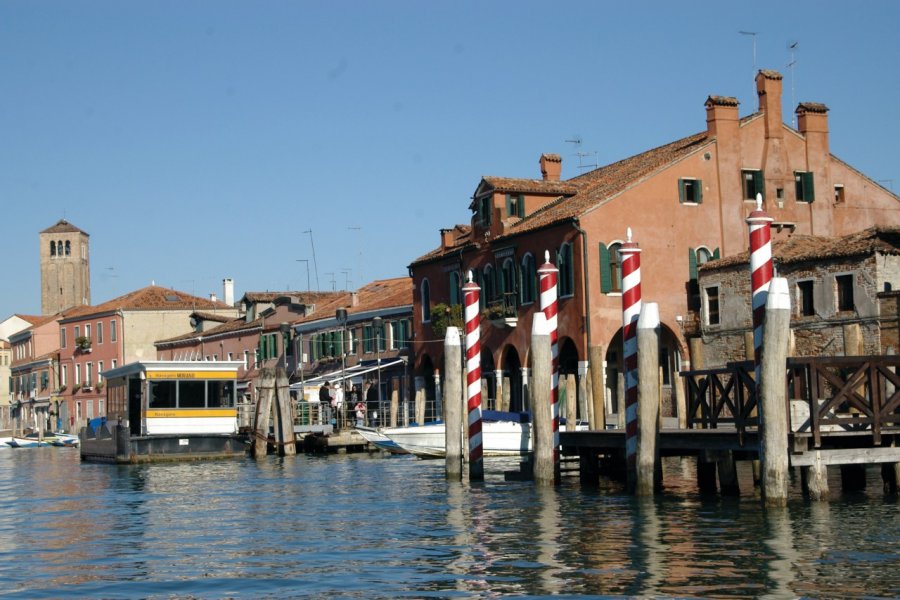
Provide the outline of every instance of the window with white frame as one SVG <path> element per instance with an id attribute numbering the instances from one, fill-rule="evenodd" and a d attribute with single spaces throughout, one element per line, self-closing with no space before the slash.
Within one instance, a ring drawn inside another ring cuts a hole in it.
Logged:
<path id="1" fill-rule="evenodd" d="M 430 284 L 427 278 L 422 280 L 420 288 L 421 314 L 423 324 L 431 321 L 430 306 Z"/>

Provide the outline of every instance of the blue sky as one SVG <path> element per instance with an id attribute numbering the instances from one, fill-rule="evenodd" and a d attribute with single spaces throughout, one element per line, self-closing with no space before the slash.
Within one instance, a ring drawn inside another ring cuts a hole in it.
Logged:
<path id="1" fill-rule="evenodd" d="M 784 73 L 784 116 L 789 121 L 796 101 L 818 101 L 830 106 L 831 152 L 885 185 L 900 190 L 898 162 L 900 74 L 899 2 L 782 2 L 734 3 L 666 2 L 516 2 L 86 1 L 3 0 L 0 4 L 0 235 L 6 272 L 0 293 L 0 316 L 40 313 L 38 232 L 64 218 L 91 234 L 92 302 L 99 303 L 153 282 L 200 295 L 221 292 L 221 278 L 233 277 L 237 292 L 307 288 L 307 263 L 311 288 L 347 289 L 373 279 L 405 275 L 410 261 L 439 245 L 439 228 L 469 221 L 468 202 L 481 176 L 539 177 L 538 158 L 543 151 L 562 154 L 564 179 L 580 174 L 579 162 L 605 164 L 705 129 L 704 99 L 711 94 L 737 96 L 743 116 L 755 111 L 752 39 L 738 31 L 758 32 L 756 66 Z M 799 42 L 793 76 L 788 66 L 790 42 Z"/>

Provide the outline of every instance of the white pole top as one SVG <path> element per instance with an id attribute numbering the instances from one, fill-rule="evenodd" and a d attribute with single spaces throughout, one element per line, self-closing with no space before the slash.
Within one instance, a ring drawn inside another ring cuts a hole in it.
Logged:
<path id="1" fill-rule="evenodd" d="M 549 250 L 545 250 L 545 263 L 549 263 L 550 261 L 550 257 Z"/>
<path id="2" fill-rule="evenodd" d="M 471 269 L 467 271 L 467 281 L 468 283 L 472 283 L 473 279 L 473 273 Z"/>
<path id="3" fill-rule="evenodd" d="M 655 329 L 660 326 L 659 307 L 658 303 L 652 302 L 642 303 L 640 314 L 637 325 L 638 329 Z"/>
<path id="4" fill-rule="evenodd" d="M 761 211 L 762 209 L 762 203 L 763 199 L 761 193 L 757 193 L 756 196 L 756 202 L 757 210 Z"/>
<path id="5" fill-rule="evenodd" d="M 550 328 L 545 315 L 542 311 L 538 311 L 533 315 L 532 328 L 532 335 L 550 335 Z"/>
<path id="6" fill-rule="evenodd" d="M 766 310 L 790 310 L 790 298 L 788 282 L 786 278 L 780 277 L 773 277 L 769 284 L 766 302 Z"/>
<path id="7" fill-rule="evenodd" d="M 630 243 L 631 241 L 632 243 L 632 230 L 629 226 L 626 230 L 626 241 Z"/>

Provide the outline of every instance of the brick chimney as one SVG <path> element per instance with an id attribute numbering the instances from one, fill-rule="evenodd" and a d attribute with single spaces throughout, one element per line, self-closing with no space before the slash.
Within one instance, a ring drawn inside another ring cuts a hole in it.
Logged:
<path id="1" fill-rule="evenodd" d="M 546 153 L 541 155 L 540 160 L 540 167 L 543 180 L 548 181 L 560 181 L 561 171 L 561 165 L 562 159 L 560 155 L 556 154 L 548 154 Z"/>
<path id="2" fill-rule="evenodd" d="M 738 110 L 739 102 L 736 98 L 724 96 L 714 96 L 710 95 L 707 99 L 705 103 L 707 114 L 708 137 L 717 137 L 721 139 L 726 137 L 730 138 L 737 134 L 739 126 L 739 114 Z"/>
<path id="3" fill-rule="evenodd" d="M 781 106 L 782 98 L 782 75 L 775 70 L 759 70 L 756 79 L 757 92 L 759 97 L 759 110 L 765 114 L 765 122 L 766 138 L 783 138 L 783 131 L 782 110 Z"/>
<path id="4" fill-rule="evenodd" d="M 441 239 L 441 248 L 445 249 L 449 248 L 453 246 L 455 241 L 454 234 L 455 228 L 448 229 L 440 229 Z"/>
<path id="5" fill-rule="evenodd" d="M 354 291 L 355 292 L 351 292 L 351 307 L 357 307 L 359 304 L 359 296 L 358 292 Z"/>
<path id="6" fill-rule="evenodd" d="M 814 143 L 819 146 L 823 153 L 827 155 L 829 153 L 828 130 L 828 108 L 825 104 L 810 102 L 799 103 L 796 109 L 797 121 L 799 130 L 807 139 L 808 143 Z"/>

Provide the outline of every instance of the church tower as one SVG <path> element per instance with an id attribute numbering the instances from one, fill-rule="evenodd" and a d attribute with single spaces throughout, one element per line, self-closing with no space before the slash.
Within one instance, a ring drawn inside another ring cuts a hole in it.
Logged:
<path id="1" fill-rule="evenodd" d="M 40 232 L 41 298 L 41 311 L 43 315 L 51 315 L 77 305 L 89 305 L 91 300 L 90 293 L 90 278 L 89 235 L 65 220 L 60 220 L 54 225 Z"/>

